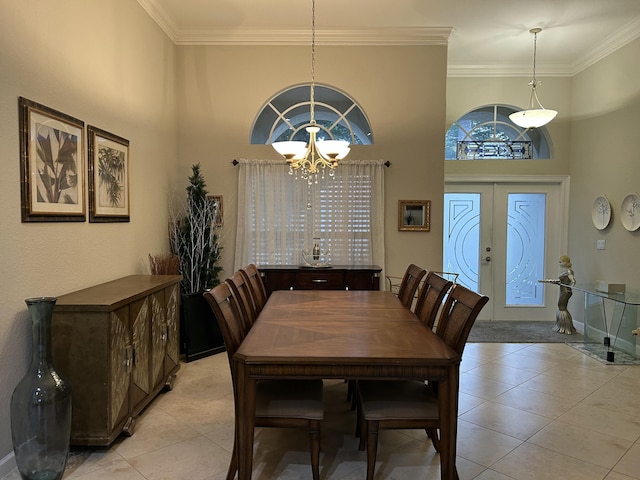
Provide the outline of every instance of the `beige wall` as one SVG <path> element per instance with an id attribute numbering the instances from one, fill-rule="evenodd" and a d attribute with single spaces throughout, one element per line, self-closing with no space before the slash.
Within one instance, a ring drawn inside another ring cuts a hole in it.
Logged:
<path id="1" fill-rule="evenodd" d="M 2 2 L 0 18 L 0 155 L 3 167 L 0 179 L 0 252 L 0 386 L 0 460 L 11 452 L 9 400 L 14 387 L 27 369 L 31 347 L 31 331 L 24 298 L 36 296 L 55 296 L 129 274 L 145 273 L 147 253 L 167 250 L 166 229 L 168 189 L 174 180 L 176 166 L 175 47 L 135 0 L 109 0 L 109 9 L 99 0 L 67 0 L 60 2 L 22 0 Z M 18 96 L 23 96 L 128 139 L 130 143 L 131 222 L 123 224 L 55 223 L 21 223 L 18 118 Z"/>
<path id="2" fill-rule="evenodd" d="M 381 159 L 391 161 L 392 165 L 386 172 L 385 234 L 387 271 L 401 275 L 410 261 L 437 269 L 441 264 L 443 170 L 442 155 L 444 143 L 445 115 L 446 47 L 334 47 L 318 46 L 316 58 L 316 81 L 340 89 L 353 97 L 367 114 L 374 133 L 375 145 L 354 147 L 348 157 L 356 159 Z M 178 54 L 179 166 L 185 185 L 191 164 L 201 162 L 209 193 L 224 195 L 223 261 L 227 274 L 233 270 L 237 198 L 237 170 L 230 162 L 235 158 L 279 158 L 270 145 L 249 145 L 249 136 L 253 121 L 266 102 L 277 93 L 293 85 L 310 81 L 310 51 L 308 47 L 259 46 L 225 47 L 190 46 L 180 48 Z M 397 232 L 397 202 L 401 200 L 431 199 L 432 203 L 432 232 Z"/>
<path id="3" fill-rule="evenodd" d="M 572 85 L 572 125 L 570 139 L 571 161 L 571 208 L 569 249 L 578 281 L 591 281 L 598 279 L 623 282 L 636 291 L 640 290 L 640 230 L 629 232 L 623 226 L 620 220 L 620 206 L 625 196 L 631 193 L 640 194 L 640 156 L 638 152 L 638 135 L 640 104 L 640 64 L 637 59 L 640 49 L 640 39 L 619 50 L 574 78 Z M 591 210 L 594 200 L 604 194 L 612 204 L 612 217 L 610 225 L 601 232 L 592 225 Z M 595 242 L 599 239 L 606 240 L 606 250 L 597 250 Z"/>

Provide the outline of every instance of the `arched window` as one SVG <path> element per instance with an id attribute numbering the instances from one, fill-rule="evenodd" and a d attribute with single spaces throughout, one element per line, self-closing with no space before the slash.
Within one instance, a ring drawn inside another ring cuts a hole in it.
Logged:
<path id="1" fill-rule="evenodd" d="M 304 128 L 310 125 L 310 83 L 292 87 L 278 94 L 267 102 L 258 115 L 251 129 L 251 144 L 269 144 L 273 142 L 291 140 L 308 141 L 309 135 Z M 373 136 L 369 122 L 363 111 L 352 98 L 341 92 L 328 86 L 315 84 L 314 95 L 314 112 L 316 123 L 321 129 L 317 135 L 318 139 L 346 140 L 351 144 L 373 144 Z"/>
<path id="2" fill-rule="evenodd" d="M 526 159 L 551 159 L 551 142 L 545 126 L 535 129 L 523 129 L 515 124 L 509 119 L 509 115 L 517 110 L 503 105 L 488 105 L 472 110 L 464 115 L 451 125 L 446 134 L 445 145 L 445 160 L 469 160 L 498 159 L 503 160 Z"/>

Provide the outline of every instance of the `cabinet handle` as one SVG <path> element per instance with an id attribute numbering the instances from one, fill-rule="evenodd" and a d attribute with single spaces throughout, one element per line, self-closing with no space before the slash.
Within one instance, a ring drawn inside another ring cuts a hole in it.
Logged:
<path id="1" fill-rule="evenodd" d="M 312 282 L 317 283 L 326 283 L 327 281 L 327 279 L 313 279 Z"/>
<path id="2" fill-rule="evenodd" d="M 124 352 L 125 356 L 124 362 L 125 372 L 128 373 L 130 372 L 131 362 L 131 346 L 127 345 Z"/>
<path id="3" fill-rule="evenodd" d="M 137 342 L 134 342 L 132 345 L 132 363 L 134 367 L 136 364 L 136 358 Z"/>

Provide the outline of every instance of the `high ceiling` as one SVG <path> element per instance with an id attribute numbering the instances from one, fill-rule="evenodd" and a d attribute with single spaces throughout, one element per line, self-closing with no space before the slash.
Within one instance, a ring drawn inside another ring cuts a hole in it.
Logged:
<path id="1" fill-rule="evenodd" d="M 574 75 L 593 63 L 640 36 L 640 0 L 316 0 L 316 34 L 318 47 L 324 44 L 448 44 L 449 75 L 527 75 L 531 73 L 533 52 L 533 36 L 528 30 L 537 26 L 544 30 L 538 35 L 536 72 L 540 75 Z M 137 0 L 176 44 L 310 44 L 311 0 Z"/>

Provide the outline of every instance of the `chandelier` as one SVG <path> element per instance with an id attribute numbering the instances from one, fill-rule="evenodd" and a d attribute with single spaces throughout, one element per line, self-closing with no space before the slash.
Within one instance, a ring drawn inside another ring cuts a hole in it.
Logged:
<path id="1" fill-rule="evenodd" d="M 515 124 L 523 128 L 536 128 L 545 125 L 555 118 L 557 111 L 545 109 L 540 102 L 538 98 L 536 88 L 542 83 L 537 81 L 535 72 L 536 60 L 537 34 L 541 32 L 542 28 L 534 28 L 528 31 L 534 35 L 533 70 L 533 80 L 528 84 L 531 88 L 531 92 L 529 102 L 527 109 L 512 113 L 509 117 Z"/>
<path id="2" fill-rule="evenodd" d="M 339 160 L 343 159 L 350 151 L 349 143 L 345 141 L 317 139 L 317 134 L 321 130 L 315 120 L 315 0 L 312 0 L 312 27 L 310 105 L 310 122 L 306 129 L 309 134 L 309 143 L 301 141 L 287 141 L 273 142 L 272 145 L 277 152 L 285 158 L 289 165 L 289 174 L 297 176 L 299 170 L 301 178 L 307 180 L 309 184 L 318 182 L 318 172 L 324 179 L 324 174 L 327 167 L 329 176 L 334 176 L 334 172 L 338 165 Z"/>

